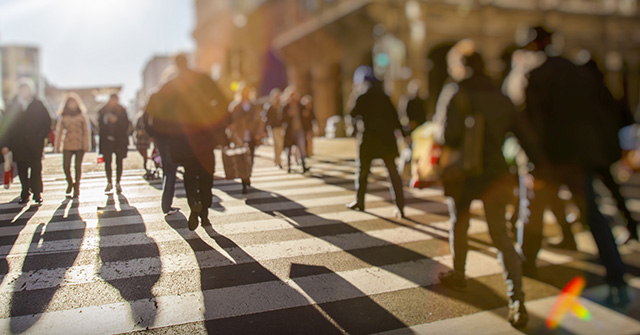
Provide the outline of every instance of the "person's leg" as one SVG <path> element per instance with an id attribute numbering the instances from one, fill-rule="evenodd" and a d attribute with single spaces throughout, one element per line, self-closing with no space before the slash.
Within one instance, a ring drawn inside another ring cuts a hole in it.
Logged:
<path id="1" fill-rule="evenodd" d="M 576 250 L 576 244 L 575 239 L 573 233 L 571 229 L 571 223 L 568 222 L 566 218 L 566 205 L 565 201 L 558 196 L 559 189 L 559 185 L 555 185 L 555 189 L 549 190 L 552 192 L 549 205 L 551 210 L 555 217 L 557 222 L 560 227 L 562 232 L 563 238 L 561 242 L 555 245 L 555 247 L 558 247 L 572 250 Z"/>
<path id="2" fill-rule="evenodd" d="M 202 209 L 200 213 L 200 218 L 203 226 L 209 225 L 210 223 L 208 219 L 208 210 L 212 204 L 212 197 L 213 177 L 215 165 L 215 157 L 212 151 L 200 158 L 201 165 L 199 168 L 198 184 L 200 200 L 202 204 Z"/>
<path id="3" fill-rule="evenodd" d="M 73 188 L 74 182 L 71 175 L 71 161 L 73 153 L 72 151 L 64 150 L 63 153 L 63 169 L 67 183 L 67 188 L 66 193 L 68 194 L 72 192 Z"/>
<path id="4" fill-rule="evenodd" d="M 468 232 L 470 216 L 469 208 L 471 203 L 471 199 L 465 196 L 464 196 L 456 200 L 450 198 L 448 203 L 451 225 L 449 239 L 450 246 L 453 259 L 454 271 L 458 276 L 462 276 L 464 279 L 468 246 Z"/>
<path id="5" fill-rule="evenodd" d="M 388 172 L 391 183 L 391 191 L 392 197 L 398 209 L 403 216 L 404 202 L 404 198 L 402 180 L 398 172 L 394 157 L 388 157 L 383 159 Z"/>
<path id="6" fill-rule="evenodd" d="M 533 189 L 528 192 L 528 215 L 522 215 L 523 233 L 518 239 L 519 244 L 521 245 L 524 257 L 524 274 L 530 276 L 536 277 L 536 261 L 537 255 L 541 247 L 543 236 L 543 215 L 545 209 L 553 197 L 557 197 L 557 191 L 555 195 L 552 189 L 557 189 L 556 187 L 552 187 L 553 183 L 548 177 L 544 179 L 537 177 L 534 183 Z M 522 208 L 520 213 L 524 210 L 526 213 L 526 209 Z"/>
<path id="7" fill-rule="evenodd" d="M 22 189 L 20 197 L 21 197 L 21 202 L 24 202 L 28 200 L 30 195 L 30 184 L 28 175 L 29 167 L 29 161 L 17 161 L 18 174 Z"/>
<path id="8" fill-rule="evenodd" d="M 158 137 L 155 140 L 161 160 L 163 175 L 162 194 L 161 207 L 164 214 L 168 213 L 172 208 L 172 204 L 175 193 L 175 185 L 177 177 L 176 176 L 178 164 L 172 160 L 170 152 L 170 144 L 167 138 Z"/>
<path id="9" fill-rule="evenodd" d="M 81 150 L 75 152 L 75 176 L 74 193 L 74 197 L 78 197 L 79 195 L 80 183 L 82 172 L 82 165 L 83 159 L 85 152 Z"/>
<path id="10" fill-rule="evenodd" d="M 358 160 L 358 171 L 355 179 L 356 197 L 356 202 L 363 210 L 365 206 L 365 197 L 367 189 L 368 177 L 372 160 L 372 158 L 366 157 L 360 157 Z"/>
<path id="11" fill-rule="evenodd" d="M 105 166 L 105 171 L 108 184 L 111 185 L 112 183 L 112 167 L 113 153 L 109 152 L 105 153 L 103 153 L 103 159 Z"/>
<path id="12" fill-rule="evenodd" d="M 620 191 L 620 187 L 613 177 L 609 168 L 603 168 L 598 170 L 598 173 L 606 187 L 611 191 L 612 197 L 616 200 L 617 206 L 620 212 L 626 221 L 628 230 L 631 238 L 632 239 L 638 240 L 638 232 L 637 228 L 638 222 L 633 218 L 631 213 L 626 205 L 626 199 L 622 195 Z"/>
<path id="13" fill-rule="evenodd" d="M 281 157 L 283 150 L 283 146 L 284 136 L 282 127 L 276 127 L 272 129 L 274 145 L 275 162 L 277 166 L 282 167 Z"/>
<path id="14" fill-rule="evenodd" d="M 42 173 L 42 160 L 39 158 L 30 161 L 30 183 L 33 194 L 33 199 L 39 202 L 41 199 L 41 194 L 43 190 Z"/>
<path id="15" fill-rule="evenodd" d="M 118 184 L 120 183 L 123 172 L 123 166 L 124 154 L 118 153 L 116 155 L 116 183 Z"/>
<path id="16" fill-rule="evenodd" d="M 303 167 L 303 172 L 307 172 L 306 162 L 305 162 L 307 155 L 307 142 L 306 135 L 304 131 L 300 131 L 297 135 L 296 141 L 296 145 L 298 149 L 300 156 L 301 163 Z"/>

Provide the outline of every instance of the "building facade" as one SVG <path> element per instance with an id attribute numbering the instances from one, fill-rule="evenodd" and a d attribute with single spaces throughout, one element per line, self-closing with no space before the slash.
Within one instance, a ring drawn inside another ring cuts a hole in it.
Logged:
<path id="1" fill-rule="evenodd" d="M 17 82 L 22 78 L 29 78 L 35 83 L 36 93 L 39 97 L 44 97 L 44 92 L 45 86 L 42 74 L 40 68 L 39 49 L 36 47 L 20 45 L 4 45 L 0 47 L 1 72 L 1 95 L 0 100 L 4 100 L 5 104 L 9 104 L 11 100 L 17 93 Z"/>
<path id="2" fill-rule="evenodd" d="M 361 64 L 373 65 L 385 81 L 387 90 L 396 101 L 405 90 L 406 83 L 414 78 L 421 80 L 425 96 L 436 97 L 447 70 L 439 61 L 449 45 L 463 38 L 473 38 L 486 60 L 488 73 L 499 81 L 510 65 L 508 55 L 515 47 L 517 33 L 535 25 L 543 25 L 555 33 L 555 44 L 567 58 L 575 58 L 587 53 L 601 65 L 608 84 L 616 97 L 627 100 L 632 108 L 637 107 L 640 88 L 640 7 L 637 0 L 266 0 L 227 1 L 195 0 L 197 18 L 193 34 L 197 47 L 195 56 L 198 69 L 213 74 L 227 89 L 234 81 L 243 80 L 258 88 L 262 95 L 271 88 L 294 83 L 302 92 L 314 95 L 314 107 L 322 130 L 327 118 L 344 111 L 351 89 L 353 72 Z"/>

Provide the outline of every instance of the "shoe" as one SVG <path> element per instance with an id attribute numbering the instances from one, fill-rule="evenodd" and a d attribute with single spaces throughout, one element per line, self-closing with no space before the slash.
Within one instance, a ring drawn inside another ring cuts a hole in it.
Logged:
<path id="1" fill-rule="evenodd" d="M 72 193 L 74 187 L 74 183 L 72 183 L 68 182 L 67 188 L 65 194 L 69 195 L 70 194 Z"/>
<path id="2" fill-rule="evenodd" d="M 203 227 L 207 227 L 211 226 L 211 222 L 208 217 L 208 209 L 205 208 L 200 214 L 201 226 Z"/>
<path id="3" fill-rule="evenodd" d="M 167 216 L 175 214 L 179 211 L 179 208 L 172 207 L 163 215 Z"/>
<path id="4" fill-rule="evenodd" d="M 80 193 L 79 188 L 80 187 L 74 187 L 73 194 L 73 198 L 78 198 Z"/>
<path id="5" fill-rule="evenodd" d="M 400 208 L 396 208 L 394 211 L 394 217 L 403 219 L 406 218 L 405 213 L 404 215 L 404 210 Z"/>
<path id="6" fill-rule="evenodd" d="M 113 189 L 113 186 L 111 182 L 109 182 L 106 187 L 104 192 L 106 193 L 110 193 Z"/>
<path id="7" fill-rule="evenodd" d="M 116 192 L 117 194 L 121 194 L 122 192 L 122 188 L 119 182 L 117 183 L 116 184 Z"/>
<path id="8" fill-rule="evenodd" d="M 302 173 L 304 174 L 310 171 L 310 168 L 309 167 L 303 166 L 303 170 Z"/>
<path id="9" fill-rule="evenodd" d="M 346 207 L 352 210 L 360 211 L 364 211 L 364 205 L 361 204 L 356 201 L 354 201 L 346 205 Z"/>
<path id="10" fill-rule="evenodd" d="M 609 295 L 606 299 L 606 303 L 612 306 L 624 306 L 630 302 L 629 296 L 627 290 L 627 286 L 625 282 L 621 284 L 609 284 Z"/>
<path id="11" fill-rule="evenodd" d="M 577 246 L 575 240 L 568 240 L 565 238 L 560 242 L 556 244 L 550 243 L 549 246 L 553 247 L 553 248 L 566 250 L 571 251 L 577 251 Z"/>
<path id="12" fill-rule="evenodd" d="M 509 309 L 508 320 L 513 327 L 517 329 L 522 329 L 527 325 L 528 321 L 528 313 L 523 303 L 519 299 L 514 301 L 510 301 L 509 305 Z"/>
<path id="13" fill-rule="evenodd" d="M 245 184 L 242 185 L 242 189 L 241 193 L 244 194 L 246 194 L 248 192 L 247 187 L 247 185 Z"/>
<path id="14" fill-rule="evenodd" d="M 35 196 L 35 194 L 33 198 L 34 201 L 37 205 L 41 205 L 43 202 L 43 198 L 42 200 L 41 196 Z"/>
<path id="15" fill-rule="evenodd" d="M 28 197 L 26 198 L 21 197 L 18 202 L 20 204 L 24 204 L 28 203 L 29 199 Z"/>
<path id="16" fill-rule="evenodd" d="M 441 284 L 447 287 L 458 290 L 464 290 L 467 286 L 467 281 L 464 275 L 457 274 L 453 271 L 446 272 L 442 272 L 437 275 L 440 280 Z"/>
<path id="17" fill-rule="evenodd" d="M 188 221 L 188 226 L 189 230 L 193 231 L 194 230 L 198 227 L 199 222 L 198 221 L 200 213 L 202 210 L 202 204 L 199 202 L 195 202 L 191 209 L 191 212 Z"/>

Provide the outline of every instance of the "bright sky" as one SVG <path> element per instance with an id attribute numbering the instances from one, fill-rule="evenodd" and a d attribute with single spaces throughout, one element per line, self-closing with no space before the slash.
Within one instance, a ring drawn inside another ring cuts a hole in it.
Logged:
<path id="1" fill-rule="evenodd" d="M 121 101 L 127 105 L 140 87 L 143 67 L 154 54 L 165 54 L 195 49 L 191 34 L 194 19 L 193 0 L 0 0 L 0 44 L 21 44 L 34 45 L 40 48 L 41 71 L 50 83 L 62 87 L 105 85 L 123 85 Z"/>

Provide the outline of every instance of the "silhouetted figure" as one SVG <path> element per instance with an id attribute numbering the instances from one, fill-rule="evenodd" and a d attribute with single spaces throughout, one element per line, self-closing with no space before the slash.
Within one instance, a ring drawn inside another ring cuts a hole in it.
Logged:
<path id="1" fill-rule="evenodd" d="M 274 149 L 274 163 L 280 168 L 282 168 L 281 155 L 283 151 L 284 141 L 284 134 L 282 125 L 283 119 L 281 101 L 282 92 L 276 88 L 270 92 L 270 98 L 269 102 L 264 104 L 263 117 L 266 127 L 266 129 L 273 143 Z"/>
<path id="2" fill-rule="evenodd" d="M 285 131 L 284 134 L 284 147 L 287 151 L 287 164 L 288 172 L 291 173 L 291 160 L 293 153 L 292 149 L 294 145 L 299 153 L 304 173 L 308 172 L 308 167 L 306 166 L 307 148 L 307 140 L 304 121 L 303 120 L 303 114 L 304 107 L 301 103 L 299 93 L 295 87 L 289 87 L 287 90 L 288 102 L 283 108 L 283 123 Z"/>
<path id="3" fill-rule="evenodd" d="M 401 97 L 398 106 L 398 110 L 401 122 L 406 132 L 412 132 L 417 127 L 424 124 L 427 120 L 425 100 L 419 94 L 420 85 L 418 80 L 416 79 L 410 81 L 407 87 L 407 94 Z"/>
<path id="4" fill-rule="evenodd" d="M 73 191 L 73 197 L 77 198 L 79 194 L 82 169 L 82 162 L 85 153 L 90 150 L 90 135 L 88 118 L 86 114 L 86 110 L 81 100 L 77 94 L 69 94 L 59 112 L 60 119 L 58 120 L 55 145 L 55 152 L 63 152 L 63 168 L 67 183 L 66 195 L 70 195 Z M 71 175 L 71 161 L 74 156 L 75 181 Z"/>
<path id="5" fill-rule="evenodd" d="M 178 121 L 173 125 L 181 132 L 171 136 L 170 145 L 171 158 L 184 166 L 184 184 L 188 202 L 191 210 L 188 222 L 190 230 L 195 230 L 200 221 L 203 227 L 211 225 L 208 216 L 208 210 L 212 203 L 212 191 L 215 160 L 213 151 L 216 145 L 226 144 L 224 130 L 228 116 L 227 108 L 228 102 L 214 81 L 208 75 L 189 69 L 187 59 L 184 55 L 178 55 L 175 60 L 178 71 L 178 75 L 165 85 L 169 91 L 169 100 L 173 102 L 174 109 L 167 109 L 168 119 Z"/>
<path id="6" fill-rule="evenodd" d="M 347 204 L 347 208 L 364 211 L 365 207 L 365 196 L 367 188 L 368 177 L 372 161 L 377 158 L 382 159 L 388 171 L 392 186 L 392 197 L 396 205 L 396 216 L 404 217 L 404 198 L 401 180 L 394 159 L 399 156 L 396 140 L 396 131 L 402 131 L 402 127 L 398 119 L 398 115 L 389 97 L 385 92 L 382 84 L 373 73 L 373 69 L 367 66 L 360 66 L 354 75 L 354 82 L 367 85 L 365 92 L 357 98 L 350 114 L 352 118 L 358 120 L 358 137 L 359 147 L 358 172 L 355 181 L 355 186 L 357 194 L 354 202 Z"/>
<path id="7" fill-rule="evenodd" d="M 120 183 L 123 171 L 123 160 L 127 157 L 129 139 L 128 138 L 129 120 L 125 108 L 119 104 L 119 99 L 117 94 L 112 94 L 109 100 L 105 106 L 99 110 L 98 115 L 99 140 L 100 154 L 103 156 L 107 181 L 105 192 L 111 192 L 113 189 L 113 178 L 112 165 L 114 154 L 116 158 L 116 192 L 121 194 L 122 190 Z"/>
<path id="8" fill-rule="evenodd" d="M 8 107 L 0 127 L 0 145 L 3 155 L 9 151 L 13 152 L 13 160 L 17 163 L 18 173 L 22 188 L 19 203 L 23 204 L 28 202 L 30 194 L 33 193 L 33 200 L 38 204 L 42 203 L 41 194 L 43 190 L 42 175 L 42 165 L 44 142 L 51 129 L 51 118 L 49 112 L 45 106 L 35 95 L 35 84 L 29 79 L 22 79 L 18 84 L 18 93 Z"/>
<path id="9" fill-rule="evenodd" d="M 478 199 L 483 201 L 486 220 L 493 243 L 498 249 L 503 266 L 509 300 L 509 322 L 516 328 L 522 328 L 528 323 L 528 315 L 524 305 L 524 294 L 522 290 L 522 264 L 521 256 L 516 250 L 509 234 L 505 217 L 506 206 L 511 202 L 514 179 L 510 174 L 502 152 L 502 146 L 506 135 L 515 125 L 515 108 L 511 102 L 484 72 L 484 63 L 481 56 L 475 52 L 475 44 L 470 40 L 462 40 L 451 49 L 448 60 L 451 75 L 459 84 L 449 83 L 444 87 L 437 104 L 435 120 L 443 125 L 443 145 L 459 153 L 459 159 L 451 161 L 443 170 L 443 180 L 445 195 L 451 197 L 449 204 L 451 225 L 450 242 L 454 266 L 453 270 L 439 275 L 442 285 L 462 289 L 466 287 L 465 269 L 468 246 L 467 232 L 469 227 L 471 201 Z"/>
<path id="10" fill-rule="evenodd" d="M 303 129 L 305 133 L 306 145 L 306 157 L 311 157 L 313 150 L 313 127 L 315 120 L 315 114 L 313 108 L 313 98 L 309 95 L 305 95 L 300 99 L 303 109 L 301 114 L 302 122 Z"/>
<path id="11" fill-rule="evenodd" d="M 238 90 L 235 100 L 230 103 L 229 108 L 229 112 L 231 115 L 231 123 L 228 128 L 231 132 L 231 136 L 230 140 L 238 146 L 246 145 L 249 149 L 252 161 L 254 156 L 256 146 L 259 145 L 263 136 L 263 127 L 258 108 L 252 96 L 251 87 L 243 85 L 241 85 Z M 242 181 L 242 194 L 247 193 L 247 189 L 250 185 L 250 179 L 245 177 Z"/>
<path id="12" fill-rule="evenodd" d="M 136 114 L 134 121 L 135 131 L 134 135 L 136 148 L 140 154 L 143 160 L 143 167 L 145 170 L 145 178 L 150 177 L 151 171 L 147 167 L 148 154 L 151 144 L 151 138 L 148 133 L 147 133 L 142 111 Z"/>
<path id="13" fill-rule="evenodd" d="M 593 74 L 561 57 L 547 55 L 543 52 L 551 43 L 551 34 L 541 27 L 536 27 L 531 30 L 531 38 L 524 52 L 532 52 L 540 59 L 529 73 L 524 96 L 525 114 L 531 128 L 531 136 L 523 142 L 531 148 L 530 160 L 535 164 L 534 177 L 544 183 L 564 184 L 568 186 L 585 222 L 589 225 L 599 250 L 601 260 L 607 271 L 606 280 L 610 287 L 610 301 L 616 303 L 627 302 L 626 285 L 623 279 L 625 269 L 607 221 L 596 205 L 592 179 L 598 170 L 609 167 L 619 156 L 619 150 L 611 150 L 616 140 L 609 135 L 613 133 L 609 102 L 601 95 L 606 88 L 594 78 Z M 550 202 L 545 186 L 535 188 L 530 208 L 531 216 L 525 226 L 522 244 L 525 257 L 524 269 L 525 274 L 536 276 L 535 260 L 541 244 L 544 206 Z"/>
<path id="14" fill-rule="evenodd" d="M 143 116 L 146 132 L 153 137 L 155 146 L 158 150 L 161 161 L 163 179 L 162 188 L 161 206 L 162 212 L 166 215 L 171 215 L 178 212 L 180 208 L 172 207 L 175 190 L 176 176 L 178 165 L 172 157 L 171 150 L 171 142 L 173 137 L 182 134 L 182 130 L 179 126 L 178 111 L 176 110 L 178 98 L 176 83 L 169 81 L 150 97 L 144 112 Z"/>

